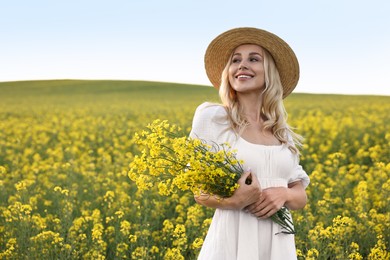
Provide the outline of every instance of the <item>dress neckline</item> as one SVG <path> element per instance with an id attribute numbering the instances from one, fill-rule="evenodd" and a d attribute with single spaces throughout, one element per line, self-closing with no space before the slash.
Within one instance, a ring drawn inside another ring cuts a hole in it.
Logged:
<path id="1" fill-rule="evenodd" d="M 262 147 L 271 148 L 280 148 L 284 146 L 284 144 L 272 145 L 259 144 L 250 142 L 243 138 L 244 137 L 239 136 L 239 139 L 243 141 L 244 143 L 254 146 Z"/>

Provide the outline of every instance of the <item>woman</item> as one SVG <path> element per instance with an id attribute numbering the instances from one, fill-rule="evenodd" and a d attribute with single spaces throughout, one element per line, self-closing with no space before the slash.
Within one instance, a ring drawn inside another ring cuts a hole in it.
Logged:
<path id="1" fill-rule="evenodd" d="M 207 103 L 200 105 L 195 112 L 192 130 L 190 136 L 214 143 L 222 144 L 228 142 L 237 152 L 237 157 L 243 160 L 247 171 L 239 180 L 240 186 L 231 197 L 222 200 L 206 194 L 194 197 L 199 204 L 216 209 L 213 219 L 198 259 L 240 259 L 244 260 L 257 259 L 296 259 L 294 235 L 280 233 L 282 227 L 268 219 L 283 206 L 293 210 L 302 209 L 306 203 L 305 189 L 309 183 L 309 178 L 299 164 L 298 153 L 299 138 L 286 123 L 286 115 L 282 99 L 289 95 L 296 86 L 299 76 L 299 66 L 295 55 L 289 46 L 277 36 L 266 31 L 254 28 L 236 28 L 221 34 L 210 43 L 205 55 L 205 68 L 210 81 L 218 89 L 223 105 Z"/>

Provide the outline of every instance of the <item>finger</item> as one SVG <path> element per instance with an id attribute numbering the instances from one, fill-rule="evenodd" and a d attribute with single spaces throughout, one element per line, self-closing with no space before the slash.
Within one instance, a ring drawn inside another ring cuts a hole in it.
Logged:
<path id="1" fill-rule="evenodd" d="M 263 213 L 263 209 L 259 208 L 255 208 L 251 210 L 250 213 L 256 216 L 256 217 L 263 216 L 262 211 Z"/>
<path id="2" fill-rule="evenodd" d="M 255 203 L 253 203 L 246 207 L 246 211 L 252 213 L 253 213 L 259 210 L 259 208 L 258 210 L 259 205 L 256 201 Z"/>
<path id="3" fill-rule="evenodd" d="M 273 214 L 269 214 L 272 212 L 267 209 L 263 209 L 263 210 L 256 212 L 255 215 L 256 216 L 260 219 L 264 219 L 268 218 L 268 214 L 270 216 Z"/>
<path id="4" fill-rule="evenodd" d="M 252 208 L 252 214 L 254 214 L 259 217 L 261 217 L 265 215 L 271 210 L 274 209 L 271 206 L 265 203 L 259 203 L 255 206 L 257 207 Z"/>
<path id="5" fill-rule="evenodd" d="M 244 210 L 244 211 L 248 213 L 252 213 L 252 212 L 254 208 L 254 207 L 250 205 L 250 206 L 245 207 Z"/>
<path id="6" fill-rule="evenodd" d="M 265 209 L 265 206 L 260 203 L 256 203 L 256 204 L 252 206 L 249 210 L 250 213 L 255 215 L 258 216 L 262 215 L 262 211 L 263 213 Z"/>
<path id="7" fill-rule="evenodd" d="M 271 205 L 268 205 L 268 206 L 264 208 L 260 211 L 255 214 L 260 218 L 265 219 L 270 217 L 276 213 L 279 210 Z"/>
<path id="8" fill-rule="evenodd" d="M 269 218 L 277 212 L 275 210 L 271 210 L 269 211 L 264 214 L 260 214 L 258 218 L 262 219 L 266 219 Z"/>
<path id="9" fill-rule="evenodd" d="M 244 172 L 241 176 L 239 180 L 238 181 L 239 184 L 241 184 L 245 183 L 246 179 L 251 175 L 251 172 Z"/>
<path id="10" fill-rule="evenodd" d="M 260 191 L 261 189 L 260 183 L 256 175 L 254 174 L 252 174 L 251 177 L 251 184 L 257 187 L 259 187 Z"/>
<path id="11" fill-rule="evenodd" d="M 259 210 L 261 206 L 264 199 L 262 196 L 262 195 L 261 191 L 257 190 L 255 190 L 259 192 L 257 194 L 253 196 L 254 202 L 245 207 L 244 210 L 246 210 L 248 212 L 252 212 L 256 209 Z"/>
<path id="12" fill-rule="evenodd" d="M 249 174 L 245 179 L 245 184 L 250 185 L 252 184 L 252 181 L 253 177 L 251 176 L 253 176 L 251 172 L 249 172 Z"/>

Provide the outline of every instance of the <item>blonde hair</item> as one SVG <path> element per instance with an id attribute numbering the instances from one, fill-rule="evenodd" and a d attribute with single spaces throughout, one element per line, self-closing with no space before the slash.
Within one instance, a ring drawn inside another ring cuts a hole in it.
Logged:
<path id="1" fill-rule="evenodd" d="M 264 53 L 265 88 L 262 94 L 262 107 L 259 107 L 260 114 L 264 120 L 264 130 L 270 130 L 273 135 L 283 144 L 287 144 L 289 149 L 293 152 L 299 154 L 299 150 L 296 148 L 301 146 L 302 137 L 294 132 L 287 123 L 287 114 L 283 102 L 283 89 L 278 71 L 271 55 L 263 47 Z M 219 93 L 222 103 L 227 108 L 229 119 L 233 129 L 239 134 L 243 131 L 248 124 L 247 120 L 242 114 L 242 108 L 238 101 L 236 92 L 231 86 L 229 82 L 228 72 L 231 62 L 231 57 L 222 72 L 221 85 L 219 89 Z"/>

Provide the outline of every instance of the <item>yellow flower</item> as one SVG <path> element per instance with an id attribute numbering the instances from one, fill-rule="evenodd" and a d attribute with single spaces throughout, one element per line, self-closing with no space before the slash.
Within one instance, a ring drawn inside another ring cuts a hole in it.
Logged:
<path id="1" fill-rule="evenodd" d="M 180 250 L 176 248 L 168 248 L 167 252 L 165 254 L 163 259 L 166 260 L 183 260 L 185 259 L 183 255 L 182 255 Z"/>
<path id="2" fill-rule="evenodd" d="M 16 190 L 18 191 L 22 191 L 27 189 L 27 186 L 25 182 L 23 181 L 21 181 L 16 184 L 15 185 Z"/>
<path id="3" fill-rule="evenodd" d="M 306 257 L 307 260 L 312 259 L 313 259 L 313 260 L 318 258 L 319 254 L 318 250 L 314 248 L 310 248 L 312 249 L 309 249 Z"/>
<path id="4" fill-rule="evenodd" d="M 131 243 L 136 243 L 138 238 L 137 237 L 136 235 L 129 235 L 129 239 Z"/>
<path id="5" fill-rule="evenodd" d="M 125 243 L 119 243 L 116 248 L 116 252 L 117 250 L 116 255 L 119 256 L 123 254 L 121 253 L 126 253 L 128 250 L 129 246 Z"/>
<path id="6" fill-rule="evenodd" d="M 150 250 L 150 251 L 152 254 L 156 254 L 160 252 L 159 248 L 156 246 L 152 246 Z"/>
<path id="7" fill-rule="evenodd" d="M 118 218 L 119 219 L 123 218 L 124 214 L 123 211 L 119 210 L 120 211 L 116 211 L 115 214 Z"/>
<path id="8" fill-rule="evenodd" d="M 130 233 L 131 224 L 127 220 L 123 220 L 122 222 L 121 220 L 120 227 L 120 231 L 124 236 L 128 236 Z"/>
<path id="9" fill-rule="evenodd" d="M 390 254 L 386 247 L 386 244 L 382 235 L 378 235 L 380 236 L 377 236 L 377 241 L 376 245 L 372 248 L 368 257 L 368 259 L 388 259 L 390 258 Z"/>
<path id="10" fill-rule="evenodd" d="M 147 255 L 148 250 L 147 249 L 146 247 L 136 247 L 134 251 L 131 254 L 132 259 L 145 259 Z"/>
<path id="11" fill-rule="evenodd" d="M 193 241 L 192 246 L 195 250 L 196 249 L 201 248 L 203 244 L 203 239 L 201 238 L 197 238 Z"/>
<path id="12" fill-rule="evenodd" d="M 0 174 L 5 174 L 7 171 L 5 167 L 0 165 Z"/>
<path id="13" fill-rule="evenodd" d="M 98 223 L 94 225 L 92 231 L 92 239 L 95 240 L 100 240 L 102 238 L 103 232 L 103 225 Z"/>

